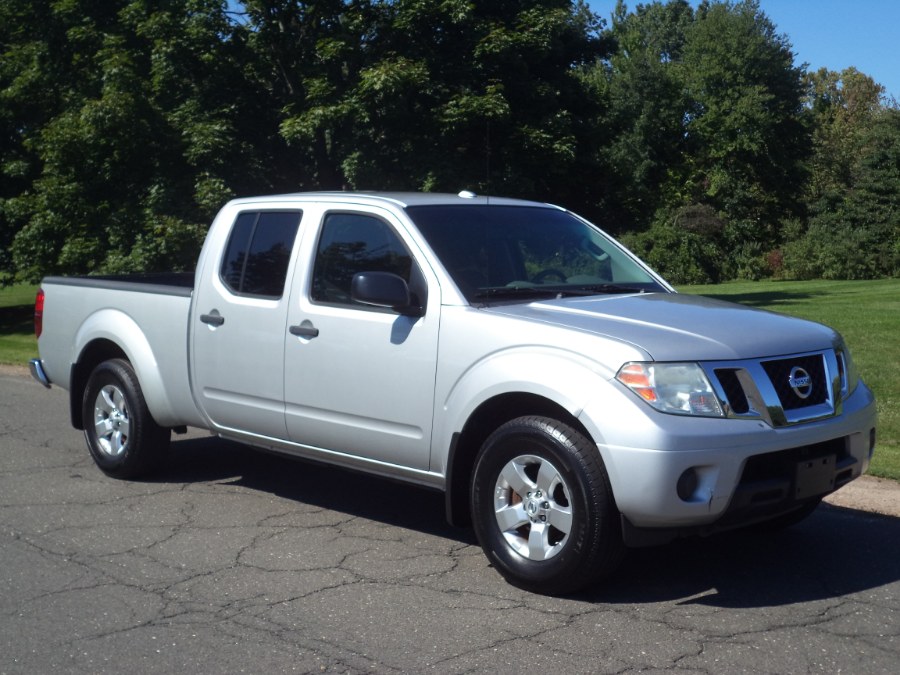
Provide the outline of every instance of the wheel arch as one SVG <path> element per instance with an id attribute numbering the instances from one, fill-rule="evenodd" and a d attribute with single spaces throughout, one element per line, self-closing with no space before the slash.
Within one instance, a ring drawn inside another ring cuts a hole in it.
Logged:
<path id="1" fill-rule="evenodd" d="M 130 361 L 122 348 L 111 340 L 100 338 L 91 341 L 83 348 L 77 360 L 71 367 L 69 396 L 70 418 L 73 427 L 80 430 L 84 429 L 82 417 L 82 401 L 89 377 L 93 371 L 99 364 L 111 359 L 119 358 Z"/>
<path id="2" fill-rule="evenodd" d="M 460 432 L 454 433 L 448 455 L 445 483 L 445 499 L 447 519 L 452 525 L 465 527 L 471 524 L 470 508 L 471 478 L 477 454 L 487 437 L 502 424 L 519 417 L 535 415 L 551 418 L 571 426 L 593 442 L 591 435 L 580 421 L 565 408 L 556 402 L 538 394 L 519 392 L 511 392 L 495 396 L 481 403 L 471 414 Z"/>
<path id="3" fill-rule="evenodd" d="M 125 312 L 113 309 L 103 309 L 92 314 L 82 323 L 75 336 L 70 374 L 70 405 L 74 423 L 76 415 L 80 414 L 81 399 L 90 374 L 97 365 L 111 358 L 121 358 L 127 361 L 134 371 L 151 415 L 156 422 L 164 426 L 177 426 L 181 417 L 173 411 L 162 376 L 158 359 L 145 333 L 134 319 Z M 80 429 L 81 423 L 74 425 Z"/>

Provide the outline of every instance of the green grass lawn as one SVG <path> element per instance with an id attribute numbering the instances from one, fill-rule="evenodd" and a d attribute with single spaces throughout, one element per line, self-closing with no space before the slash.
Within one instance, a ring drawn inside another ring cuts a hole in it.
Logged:
<path id="1" fill-rule="evenodd" d="M 37 356 L 37 345 L 34 333 L 34 302 L 38 287 L 30 285 L 16 285 L 10 287 L 0 288 L 0 364 L 26 365 L 29 359 Z"/>
<path id="2" fill-rule="evenodd" d="M 735 282 L 718 285 L 686 287 L 678 289 L 686 293 L 707 295 L 825 323 L 837 329 L 846 339 L 859 372 L 876 394 L 879 414 L 878 445 L 870 473 L 900 481 L 900 335 L 900 279 L 851 282 L 815 281 L 807 282 Z M 37 286 L 18 285 L 0 290 L 0 363 L 22 365 L 38 354 L 33 329 L 33 304 Z"/>

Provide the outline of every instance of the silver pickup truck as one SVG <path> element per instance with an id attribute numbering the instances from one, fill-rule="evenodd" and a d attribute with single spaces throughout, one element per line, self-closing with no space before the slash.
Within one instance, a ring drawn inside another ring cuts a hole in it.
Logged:
<path id="1" fill-rule="evenodd" d="M 488 559 L 511 583 L 542 593 L 565 593 L 594 583 L 616 567 L 626 547 L 662 543 L 681 535 L 706 534 L 742 526 L 785 527 L 810 514 L 823 497 L 866 471 L 874 449 L 876 416 L 873 395 L 859 378 L 841 336 L 823 325 L 679 293 L 601 230 L 564 209 L 545 204 L 473 195 L 312 193 L 231 200 L 212 224 L 193 276 L 45 278 L 37 298 L 36 319 L 40 357 L 30 364 L 35 379 L 70 391 L 71 420 L 83 434 L 100 470 L 125 479 L 152 471 L 166 455 L 171 432 L 196 427 L 248 444 L 443 490 L 450 522 L 472 525 Z"/>

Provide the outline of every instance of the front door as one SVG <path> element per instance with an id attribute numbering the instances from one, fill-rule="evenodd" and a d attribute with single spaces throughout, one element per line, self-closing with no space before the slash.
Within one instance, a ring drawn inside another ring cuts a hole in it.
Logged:
<path id="1" fill-rule="evenodd" d="M 314 260 L 311 270 L 297 276 L 288 315 L 289 333 L 285 351 L 285 408 L 289 439 L 296 443 L 424 470 L 428 469 L 433 410 L 440 301 L 437 284 L 415 260 L 397 222 L 388 214 L 362 210 L 325 212 L 319 236 L 304 258 Z M 356 303 L 350 298 L 350 284 L 355 272 L 388 271 L 405 278 L 425 305 L 424 316 L 413 317 Z"/>

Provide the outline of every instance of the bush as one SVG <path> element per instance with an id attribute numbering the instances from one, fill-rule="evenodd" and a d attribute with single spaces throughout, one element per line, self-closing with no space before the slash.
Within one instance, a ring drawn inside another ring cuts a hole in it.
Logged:
<path id="1" fill-rule="evenodd" d="M 623 243 L 631 249 L 672 284 L 701 284 L 718 283 L 723 280 L 725 256 L 720 243 L 723 226 L 722 222 L 711 208 L 704 205 L 692 205 L 678 210 L 673 214 L 662 212 L 646 232 L 625 234 L 622 238 Z"/>
<path id="2" fill-rule="evenodd" d="M 900 270 L 900 258 L 897 241 L 883 228 L 875 226 L 859 227 L 846 222 L 839 222 L 836 217 L 821 217 L 812 220 L 808 231 L 801 237 L 784 245 L 784 277 L 802 280 L 818 279 L 847 280 L 873 279 L 889 276 L 896 276 Z"/>

